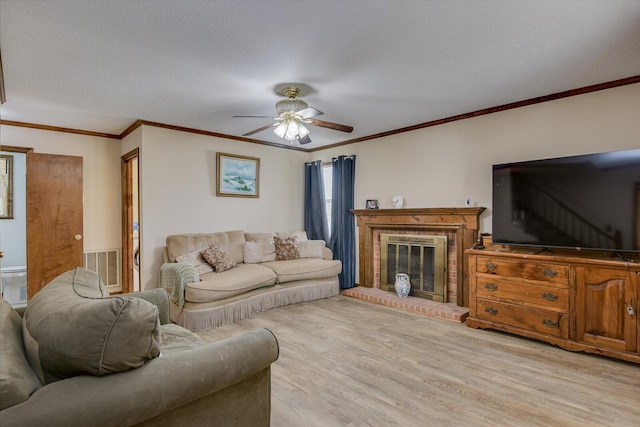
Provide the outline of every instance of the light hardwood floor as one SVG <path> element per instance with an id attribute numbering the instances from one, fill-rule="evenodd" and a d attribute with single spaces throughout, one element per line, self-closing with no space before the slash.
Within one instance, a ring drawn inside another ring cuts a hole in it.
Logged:
<path id="1" fill-rule="evenodd" d="M 272 330 L 279 340 L 280 356 L 272 367 L 272 427 L 389 426 L 640 426 L 640 366 L 592 355 L 569 352 L 547 344 L 497 332 L 472 329 L 465 325 L 402 311 L 340 295 L 333 298 L 277 308 L 227 326 L 198 334 L 208 341 L 215 341 L 263 326 Z"/>

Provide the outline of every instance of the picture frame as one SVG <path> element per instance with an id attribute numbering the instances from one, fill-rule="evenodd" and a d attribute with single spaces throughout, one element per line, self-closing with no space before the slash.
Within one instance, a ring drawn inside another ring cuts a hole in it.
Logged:
<path id="1" fill-rule="evenodd" d="M 13 219 L 13 156 L 9 155 L 0 155 L 0 219 Z"/>
<path id="2" fill-rule="evenodd" d="M 238 197 L 259 198 L 259 181 L 260 159 L 255 157 L 243 156 L 233 154 L 217 152 L 216 155 L 216 196 L 223 197 Z"/>
<path id="3" fill-rule="evenodd" d="M 378 209 L 378 200 L 376 199 L 370 199 L 366 200 L 366 206 L 365 204 L 366 209 Z"/>

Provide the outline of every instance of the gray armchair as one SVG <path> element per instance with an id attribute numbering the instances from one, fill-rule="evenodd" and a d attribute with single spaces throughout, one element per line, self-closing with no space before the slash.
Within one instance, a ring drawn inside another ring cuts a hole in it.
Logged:
<path id="1" fill-rule="evenodd" d="M 196 425 L 270 426 L 270 366 L 278 357 L 279 348 L 276 338 L 269 330 L 261 329 L 217 342 L 208 344 L 191 332 L 169 322 L 169 301 L 165 290 L 155 289 L 120 297 L 142 299 L 146 308 L 155 307 L 160 324 L 159 356 L 145 360 L 140 367 L 102 375 L 78 374 L 59 379 L 45 376 L 45 381 L 32 366 L 33 362 L 29 349 L 37 339 L 37 314 L 30 314 L 28 307 L 20 314 L 4 301 L 0 301 L 0 336 L 2 340 L 0 375 L 0 396 L 3 400 L 0 413 L 0 423 L 3 427 L 14 426 L 77 426 L 98 425 L 121 426 L 189 426 Z M 48 343 L 41 341 L 39 349 L 41 359 L 46 356 Z M 23 337 L 21 314 L 25 316 L 25 334 L 34 336 Z M 46 363 L 41 360 L 44 370 L 48 369 Z M 83 338 L 89 347 L 92 342 Z M 8 378 L 18 373 L 19 378 Z"/>

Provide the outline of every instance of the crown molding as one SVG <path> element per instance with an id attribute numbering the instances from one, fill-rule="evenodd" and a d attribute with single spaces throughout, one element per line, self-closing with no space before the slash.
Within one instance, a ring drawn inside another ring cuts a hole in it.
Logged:
<path id="1" fill-rule="evenodd" d="M 579 95 L 622 86 L 638 83 L 640 83 L 640 75 L 626 78 L 564 91 L 497 106 L 474 111 L 458 115 L 393 130 L 353 139 L 334 144 L 316 148 L 310 149 L 310 152 L 318 151 L 342 146 L 412 131 L 465 119 L 486 115 L 508 110 Z"/>
<path id="2" fill-rule="evenodd" d="M 369 140 L 376 139 L 466 119 L 555 100 L 589 93 L 632 84 L 640 83 L 640 75 L 634 76 L 603 83 L 577 88 L 506 104 L 487 108 L 427 122 L 344 141 L 337 143 L 320 147 L 307 149 L 296 146 L 287 146 L 266 141 L 192 128 L 154 122 L 138 119 L 120 134 L 113 134 L 38 124 L 5 120 L 0 120 L 0 124 L 43 130 L 77 134 L 121 140 L 141 126 L 148 126 L 184 132 L 245 142 L 310 153 L 352 144 Z"/>

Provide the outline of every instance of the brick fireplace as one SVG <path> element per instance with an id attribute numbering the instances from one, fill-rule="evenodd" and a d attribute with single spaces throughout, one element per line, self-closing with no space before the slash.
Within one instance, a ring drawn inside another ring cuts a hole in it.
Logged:
<path id="1" fill-rule="evenodd" d="M 485 209 L 481 208 L 421 208 L 399 209 L 357 210 L 352 211 L 356 217 L 359 231 L 359 286 L 370 288 L 380 289 L 380 249 L 380 236 L 384 234 L 405 235 L 439 235 L 447 237 L 447 298 L 445 302 L 454 303 L 461 307 L 468 307 L 469 303 L 467 270 L 465 260 L 464 251 L 472 247 L 477 240 L 479 225 L 479 216 Z"/>

